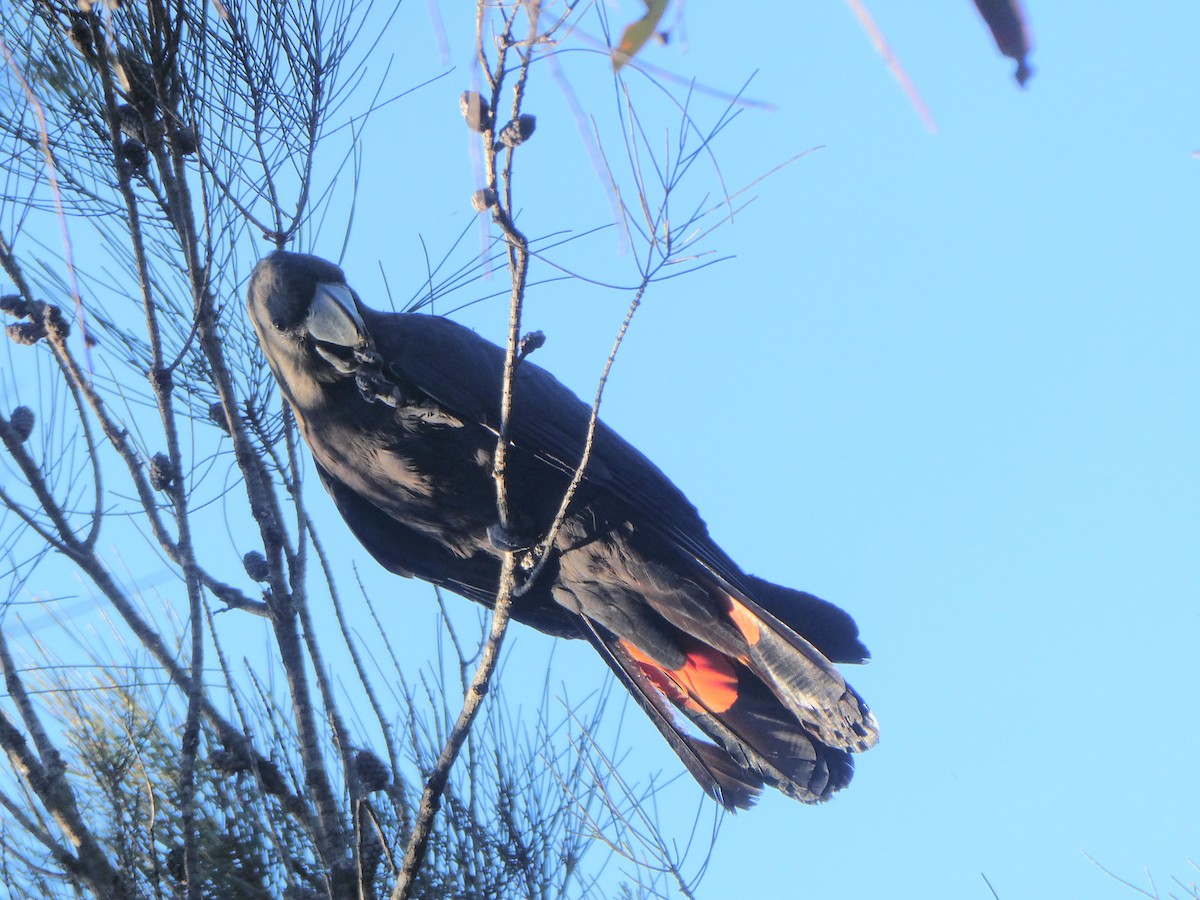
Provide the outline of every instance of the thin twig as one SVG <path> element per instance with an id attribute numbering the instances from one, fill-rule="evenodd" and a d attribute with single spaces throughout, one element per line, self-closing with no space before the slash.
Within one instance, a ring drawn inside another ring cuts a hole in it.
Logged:
<path id="1" fill-rule="evenodd" d="M 515 587 L 515 555 L 510 551 L 503 553 L 499 584 L 490 629 L 475 673 L 464 698 L 463 706 L 426 783 L 391 900 L 404 900 L 412 894 L 417 871 L 424 861 L 434 820 L 453 765 L 467 739 L 493 676 L 509 621 Z M 507 148 L 504 197 L 493 207 L 494 219 L 504 233 L 508 248 L 510 277 L 512 286 L 508 335 L 503 374 L 499 431 L 493 463 L 498 519 L 503 530 L 510 528 L 511 510 L 506 471 L 516 370 L 520 362 L 520 330 L 529 259 L 527 241 L 507 212 L 511 207 L 513 148 Z M 519 117 L 533 46 L 537 36 L 538 1 L 528 3 L 530 35 L 514 87 L 513 120 Z M 508 16 L 493 75 L 488 75 L 493 87 L 493 110 L 497 109 L 515 13 L 515 6 Z M 492 143 L 492 128 L 482 133 L 489 184 L 495 188 L 497 146 Z M 479 1 L 476 27 L 482 29 L 484 0 Z M 482 33 L 476 38 L 482 48 Z"/>
<path id="2" fill-rule="evenodd" d="M 517 589 L 517 596 L 521 596 L 529 590 L 549 559 L 557 535 L 568 514 L 572 502 L 585 476 L 593 449 L 603 394 L 617 354 L 649 283 L 645 280 L 635 293 L 617 334 L 600 376 L 590 412 L 587 430 L 582 455 L 550 527 L 538 547 L 537 562 L 522 585 Z"/>

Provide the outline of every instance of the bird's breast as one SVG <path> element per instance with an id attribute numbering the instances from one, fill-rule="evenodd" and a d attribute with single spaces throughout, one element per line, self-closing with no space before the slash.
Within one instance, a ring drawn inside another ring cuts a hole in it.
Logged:
<path id="1" fill-rule="evenodd" d="M 381 417 L 376 404 L 359 403 L 359 408 L 348 406 L 326 410 L 322 414 L 297 417 L 315 459 L 327 473 L 397 521 L 435 539 L 460 556 L 467 557 L 490 546 L 486 530 L 496 519 L 490 436 L 483 428 L 458 427 L 407 418 L 394 410 Z"/>

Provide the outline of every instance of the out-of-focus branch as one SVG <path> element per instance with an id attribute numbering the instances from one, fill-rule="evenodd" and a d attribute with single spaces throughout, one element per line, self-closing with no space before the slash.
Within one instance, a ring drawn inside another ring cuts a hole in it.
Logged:
<path id="1" fill-rule="evenodd" d="M 66 776 L 66 766 L 42 727 L 16 670 L 2 629 L 0 629 L 0 664 L 7 693 L 15 702 L 26 726 L 31 730 L 38 753 L 31 751 L 21 733 L 4 714 L 0 711 L 0 743 L 14 767 L 49 812 L 75 849 L 75 857 L 58 860 L 85 879 L 98 898 L 119 900 L 129 895 L 121 874 L 110 863 L 106 855 L 82 817 L 75 795 Z"/>

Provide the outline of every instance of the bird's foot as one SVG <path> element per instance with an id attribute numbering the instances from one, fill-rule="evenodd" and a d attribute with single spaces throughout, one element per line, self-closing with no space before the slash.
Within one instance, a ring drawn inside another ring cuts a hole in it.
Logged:
<path id="1" fill-rule="evenodd" d="M 405 404 L 406 400 L 402 391 L 391 381 L 379 372 L 360 368 L 355 374 L 355 381 L 361 395 L 365 400 L 371 403 L 383 403 L 394 408 Z"/>
<path id="2" fill-rule="evenodd" d="M 512 552 L 517 553 L 532 549 L 537 542 L 537 538 L 516 531 L 505 527 L 500 522 L 490 526 L 487 531 L 489 541 L 495 549 L 504 552 Z"/>
<path id="3" fill-rule="evenodd" d="M 360 347 L 353 350 L 353 364 L 341 370 L 346 373 L 354 375 L 356 384 L 363 399 L 371 403 L 381 403 L 396 408 L 408 405 L 412 400 L 383 369 L 383 358 L 375 351 L 368 347 Z"/>

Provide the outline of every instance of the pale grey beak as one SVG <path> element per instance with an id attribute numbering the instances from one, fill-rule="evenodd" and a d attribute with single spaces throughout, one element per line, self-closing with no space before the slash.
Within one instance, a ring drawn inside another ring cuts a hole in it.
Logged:
<path id="1" fill-rule="evenodd" d="M 316 287 L 314 297 L 306 323 L 307 330 L 317 341 L 354 350 L 367 344 L 367 331 L 352 294 L 346 284 L 320 283 Z"/>

